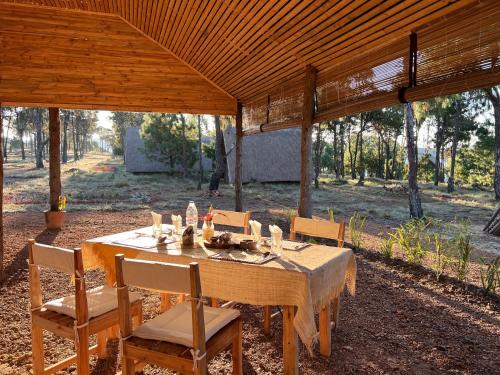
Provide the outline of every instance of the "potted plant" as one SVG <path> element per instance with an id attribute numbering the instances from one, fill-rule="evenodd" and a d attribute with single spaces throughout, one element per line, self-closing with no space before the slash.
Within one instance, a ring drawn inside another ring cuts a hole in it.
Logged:
<path id="1" fill-rule="evenodd" d="M 64 223 L 65 211 L 66 206 L 67 202 L 67 196 L 66 195 L 62 196 L 59 196 L 58 201 L 58 211 L 50 210 L 45 212 L 45 217 L 47 229 L 58 230 L 56 229 L 61 229 Z"/>

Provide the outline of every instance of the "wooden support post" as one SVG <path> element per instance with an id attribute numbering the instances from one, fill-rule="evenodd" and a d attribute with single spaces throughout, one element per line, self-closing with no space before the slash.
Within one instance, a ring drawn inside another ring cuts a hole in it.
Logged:
<path id="1" fill-rule="evenodd" d="M 301 170 L 300 193 L 300 197 L 298 213 L 298 216 L 310 218 L 312 216 L 311 195 L 310 187 L 311 181 L 311 158 L 312 136 L 313 121 L 315 109 L 315 95 L 317 71 L 313 66 L 308 65 L 306 69 L 306 74 L 304 90 L 304 96 L 302 116 L 301 145 Z"/>
<path id="2" fill-rule="evenodd" d="M 283 306 L 283 348 L 284 374 L 289 375 L 293 375 L 298 374 L 298 337 L 293 323 L 296 310 L 296 306 Z"/>
<path id="3" fill-rule="evenodd" d="M 0 285 L 4 277 L 4 267 L 3 263 L 4 259 L 4 254 L 3 233 L 3 173 L 3 160 L 4 162 L 3 153 L 3 119 L 2 115 L 1 102 L 0 104 L 0 159 L 1 157 L 0 164 Z"/>
<path id="4" fill-rule="evenodd" d="M 242 126 L 242 105 L 239 101 L 237 104 L 236 127 L 236 136 L 235 159 L 235 211 L 239 212 L 243 212 L 242 199 L 242 172 L 241 151 L 243 131 Z"/>
<path id="5" fill-rule="evenodd" d="M 49 158 L 50 156 L 49 165 L 49 173 L 50 195 L 50 211 L 58 211 L 59 202 L 59 198 L 61 195 L 60 160 L 60 127 L 59 108 L 49 108 Z"/>

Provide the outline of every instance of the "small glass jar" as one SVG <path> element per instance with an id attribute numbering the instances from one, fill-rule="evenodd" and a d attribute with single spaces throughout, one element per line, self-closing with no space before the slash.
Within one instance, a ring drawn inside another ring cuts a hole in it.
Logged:
<path id="1" fill-rule="evenodd" d="M 202 227 L 202 236 L 204 240 L 209 241 L 211 237 L 213 237 L 215 232 L 214 230 L 214 226 L 212 220 L 205 220 Z"/>

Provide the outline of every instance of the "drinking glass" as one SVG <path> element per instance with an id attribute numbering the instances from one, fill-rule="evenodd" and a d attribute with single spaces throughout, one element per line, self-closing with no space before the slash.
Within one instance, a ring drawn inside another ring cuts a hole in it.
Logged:
<path id="1" fill-rule="evenodd" d="M 162 225 L 157 225 L 153 224 L 153 237 L 157 239 L 161 237 L 162 233 Z"/>
<path id="2" fill-rule="evenodd" d="M 282 235 L 276 234 L 272 234 L 271 237 L 271 252 L 279 256 L 283 255 L 282 254 Z"/>

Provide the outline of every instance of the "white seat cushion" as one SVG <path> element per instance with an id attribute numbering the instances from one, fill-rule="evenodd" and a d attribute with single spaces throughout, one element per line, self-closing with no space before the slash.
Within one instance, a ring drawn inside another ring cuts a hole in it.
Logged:
<path id="1" fill-rule="evenodd" d="M 118 308 L 117 295 L 116 289 L 104 286 L 101 286 L 87 291 L 87 298 L 89 318 L 97 317 L 105 313 Z M 42 306 L 50 310 L 55 311 L 72 317 L 76 319 L 75 295 L 70 295 L 47 302 Z M 140 299 L 140 295 L 136 293 L 130 292 L 129 293 L 130 302 L 134 302 Z"/>
<path id="2" fill-rule="evenodd" d="M 193 348 L 191 301 L 175 305 L 175 306 L 151 320 L 143 324 L 133 332 L 133 336 L 145 339 L 150 339 L 164 341 L 178 344 Z M 240 315 L 240 311 L 233 309 L 227 309 L 204 306 L 205 336 L 207 341 L 217 333 L 221 329 Z"/>

